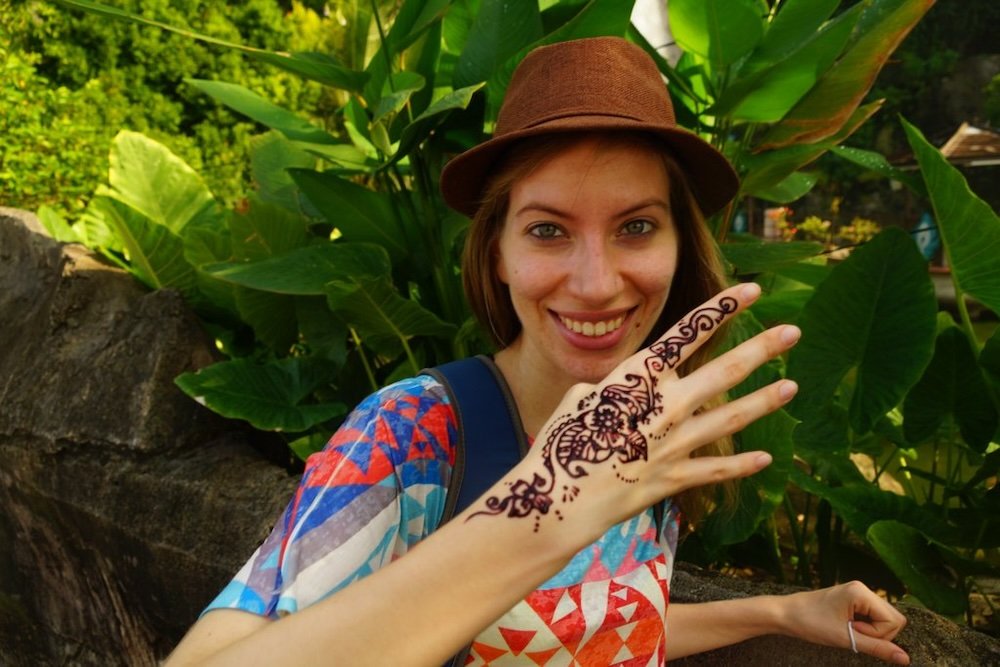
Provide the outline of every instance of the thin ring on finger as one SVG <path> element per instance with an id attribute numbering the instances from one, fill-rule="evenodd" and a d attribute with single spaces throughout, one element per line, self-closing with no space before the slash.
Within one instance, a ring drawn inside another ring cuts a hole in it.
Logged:
<path id="1" fill-rule="evenodd" d="M 858 650 L 852 620 L 847 620 L 847 626 L 851 647 L 851 648 L 854 653 L 858 653 Z"/>

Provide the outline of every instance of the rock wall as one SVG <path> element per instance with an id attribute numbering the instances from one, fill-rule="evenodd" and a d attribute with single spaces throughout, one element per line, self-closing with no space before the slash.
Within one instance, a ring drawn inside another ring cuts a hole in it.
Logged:
<path id="1" fill-rule="evenodd" d="M 152 665 L 165 656 L 198 614 L 262 540 L 282 510 L 297 480 L 262 454 L 242 425 L 218 418 L 183 395 L 172 382 L 176 374 L 210 363 L 213 347 L 179 297 L 170 291 L 149 292 L 126 274 L 101 262 L 80 247 L 52 242 L 31 214 L 0 208 L 0 665 Z M 921 610 L 907 609 L 911 624 L 899 639 L 920 665 L 1000 665 L 1000 643 Z M 822 665 L 873 664 L 870 659 L 772 636 L 671 664 Z M 775 591 L 684 567 L 675 576 L 672 595 L 676 601 L 698 601 Z"/>

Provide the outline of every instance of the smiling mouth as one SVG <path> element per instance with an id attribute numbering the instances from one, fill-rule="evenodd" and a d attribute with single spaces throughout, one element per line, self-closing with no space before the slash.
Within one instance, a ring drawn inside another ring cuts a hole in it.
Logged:
<path id="1" fill-rule="evenodd" d="M 559 318 L 563 325 L 570 330 L 588 337 L 599 337 L 610 333 L 620 328 L 626 319 L 626 315 L 623 314 L 615 318 L 596 322 L 590 321 L 579 321 L 560 315 Z"/>

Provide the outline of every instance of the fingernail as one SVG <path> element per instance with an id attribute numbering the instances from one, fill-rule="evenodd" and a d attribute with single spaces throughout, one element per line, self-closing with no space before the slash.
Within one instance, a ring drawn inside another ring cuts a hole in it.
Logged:
<path id="1" fill-rule="evenodd" d="M 781 339 L 784 344 L 789 346 L 798 341 L 801 335 L 801 330 L 797 327 L 793 325 L 785 325 L 781 333 Z"/>
<path id="2" fill-rule="evenodd" d="M 789 400 L 796 394 L 798 387 L 794 381 L 788 380 L 783 380 L 778 388 L 780 397 L 784 400 Z"/>
<path id="3" fill-rule="evenodd" d="M 743 300 L 746 301 L 754 299 L 760 294 L 761 290 L 760 286 L 755 283 L 747 283 L 743 285 L 740 293 Z"/>
<path id="4" fill-rule="evenodd" d="M 892 658 L 893 662 L 900 665 L 909 665 L 910 663 L 909 657 L 904 653 L 902 651 L 893 653 Z"/>
<path id="5" fill-rule="evenodd" d="M 759 468 L 763 468 L 770 464 L 773 460 L 773 458 L 769 453 L 763 452 L 754 459 L 755 463 Z"/>

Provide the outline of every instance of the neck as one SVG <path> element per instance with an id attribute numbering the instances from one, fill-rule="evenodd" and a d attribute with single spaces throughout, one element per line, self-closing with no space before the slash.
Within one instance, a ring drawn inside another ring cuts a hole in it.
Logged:
<path id="1" fill-rule="evenodd" d="M 526 432 L 531 438 L 535 438 L 543 426 L 573 383 L 571 379 L 541 363 L 532 360 L 532 356 L 523 349 L 523 339 L 519 338 L 510 346 L 497 353 L 493 359 L 507 381 L 519 412 Z"/>

